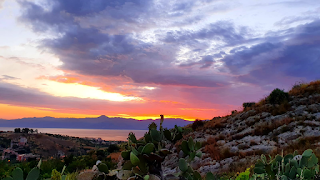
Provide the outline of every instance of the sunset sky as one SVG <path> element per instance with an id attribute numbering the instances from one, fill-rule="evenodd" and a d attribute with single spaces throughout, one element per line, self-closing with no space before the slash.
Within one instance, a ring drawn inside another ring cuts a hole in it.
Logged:
<path id="1" fill-rule="evenodd" d="M 181 118 L 189 120 L 200 119 L 210 119 L 216 116 L 225 115 L 236 109 L 240 110 L 243 102 L 260 100 L 276 88 L 288 90 L 297 82 L 305 82 L 320 79 L 320 4 L 318 0 L 199 0 L 0 0 L 0 119 L 13 119 L 27 117 L 96 117 L 103 115 L 114 117 L 129 117 L 139 119 L 158 118 L 160 113 L 172 118 Z"/>

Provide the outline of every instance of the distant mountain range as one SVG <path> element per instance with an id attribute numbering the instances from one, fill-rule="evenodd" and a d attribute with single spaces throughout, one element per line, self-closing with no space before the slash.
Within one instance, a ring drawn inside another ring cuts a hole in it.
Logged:
<path id="1" fill-rule="evenodd" d="M 117 117 L 108 117 L 103 115 L 96 118 L 61 118 L 47 117 L 37 118 L 39 117 L 31 118 L 25 118 L 12 120 L 8 120 L 0 119 L 0 127 L 17 127 L 40 128 L 65 128 L 86 129 L 109 129 L 140 130 L 144 130 L 148 129 L 148 125 L 154 121 L 158 126 L 160 121 L 159 119 L 155 120 L 143 120 L 129 119 Z M 172 128 L 176 125 L 180 126 L 184 126 L 192 122 L 181 119 L 172 119 L 168 118 L 164 120 L 163 126 L 167 128 Z"/>

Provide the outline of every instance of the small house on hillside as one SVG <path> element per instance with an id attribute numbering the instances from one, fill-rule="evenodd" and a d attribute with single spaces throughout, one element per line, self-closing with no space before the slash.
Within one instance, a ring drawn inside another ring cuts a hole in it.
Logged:
<path id="1" fill-rule="evenodd" d="M 19 161 L 23 161 L 32 160 L 30 159 L 35 160 L 39 160 L 40 159 L 40 155 L 36 155 L 29 153 L 31 154 L 20 154 L 18 155 L 16 160 Z"/>
<path id="2" fill-rule="evenodd" d="M 20 137 L 19 144 L 21 146 L 25 146 L 27 143 L 27 138 L 25 137 Z"/>

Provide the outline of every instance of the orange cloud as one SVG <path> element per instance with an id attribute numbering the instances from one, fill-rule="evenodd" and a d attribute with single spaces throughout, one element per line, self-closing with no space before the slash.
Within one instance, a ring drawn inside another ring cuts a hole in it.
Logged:
<path id="1" fill-rule="evenodd" d="M 13 106 L 5 104 L 0 104 L 0 112 L 1 116 L 0 118 L 5 119 L 15 119 L 27 117 L 41 117 L 50 116 L 58 118 L 68 117 L 77 118 L 93 117 L 97 117 L 97 115 L 84 114 L 76 113 L 63 113 L 54 111 L 54 109 L 38 107 L 27 107 Z"/>
<path id="2" fill-rule="evenodd" d="M 217 111 L 217 109 L 209 109 L 195 108 L 180 108 L 181 110 L 194 111 Z"/>
<path id="3" fill-rule="evenodd" d="M 164 100 L 163 100 L 158 101 L 161 103 L 172 104 L 184 104 L 182 103 L 174 101 Z"/>

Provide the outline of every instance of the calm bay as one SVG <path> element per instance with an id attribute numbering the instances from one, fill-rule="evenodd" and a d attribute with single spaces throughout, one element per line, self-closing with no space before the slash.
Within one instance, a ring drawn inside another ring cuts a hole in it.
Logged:
<path id="1" fill-rule="evenodd" d="M 74 129 L 54 128 L 29 128 L 32 129 L 37 129 L 39 133 L 47 133 L 65 135 L 84 138 L 100 138 L 104 140 L 111 141 L 126 141 L 129 133 L 132 132 L 136 135 L 137 138 L 140 138 L 144 136 L 145 132 L 147 132 L 147 130 L 126 130 L 106 129 Z M 0 127 L 0 131 L 14 131 L 14 127 Z"/>

